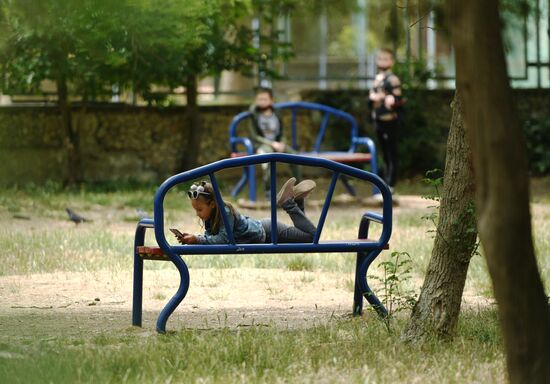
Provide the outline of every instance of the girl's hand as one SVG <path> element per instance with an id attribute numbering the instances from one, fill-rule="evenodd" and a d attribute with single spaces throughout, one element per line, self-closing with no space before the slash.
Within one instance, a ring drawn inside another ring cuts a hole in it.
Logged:
<path id="1" fill-rule="evenodd" d="M 185 234 L 183 238 L 184 243 L 187 244 L 197 244 L 198 242 L 198 240 L 196 236 L 191 234 Z"/>

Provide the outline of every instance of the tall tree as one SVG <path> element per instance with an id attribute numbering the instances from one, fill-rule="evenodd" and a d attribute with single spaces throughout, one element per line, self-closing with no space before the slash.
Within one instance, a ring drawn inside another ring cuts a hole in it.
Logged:
<path id="1" fill-rule="evenodd" d="M 2 71 L 2 91 L 6 93 L 37 92 L 42 81 L 47 79 L 56 83 L 60 113 L 66 133 L 66 148 L 69 160 L 69 177 L 72 182 L 81 181 L 78 128 L 73 125 L 71 114 L 71 97 L 78 96 L 84 101 L 110 94 L 111 85 L 117 85 L 120 90 L 130 89 L 134 95 L 150 96 L 154 86 L 165 86 L 171 89 L 184 85 L 187 93 L 187 116 L 185 144 L 182 148 L 182 170 L 196 165 L 202 134 L 200 112 L 197 101 L 199 80 L 205 76 L 218 75 L 225 70 L 233 70 L 250 75 L 254 65 L 260 58 L 258 47 L 253 46 L 253 32 L 246 22 L 254 7 L 268 2 L 275 15 L 288 8 L 289 0 L 254 1 L 250 0 L 164 0 L 161 4 L 154 0 L 123 0 L 116 2 L 104 0 L 65 0 L 21 1 L 0 0 L 0 26 L 3 33 L 0 37 L 0 63 Z M 275 39 L 266 39 L 263 48 L 269 51 L 271 60 L 289 57 L 288 44 Z"/>
<path id="2" fill-rule="evenodd" d="M 1 3 L 2 35 L 0 39 L 0 60 L 2 72 L 2 90 L 7 93 L 39 93 L 42 82 L 48 79 L 56 84 L 58 108 L 65 133 L 65 146 L 68 162 L 68 183 L 80 182 L 83 178 L 80 155 L 79 131 L 72 118 L 71 101 L 78 97 L 85 101 L 110 92 L 111 84 L 123 85 L 135 79 L 134 75 L 140 68 L 133 71 L 128 70 L 127 53 L 132 49 L 123 44 L 126 31 L 124 27 L 129 20 L 139 20 L 143 29 L 157 23 L 164 18 L 146 19 L 142 11 L 148 2 L 144 1 L 131 2 L 134 8 L 127 2 L 113 3 L 108 1 L 76 0 L 11 1 L 7 0 Z M 168 33 L 186 32 L 178 35 L 180 40 L 196 40 L 196 29 L 190 20 L 183 20 L 188 22 L 186 30 L 165 30 L 168 36 L 165 40 L 171 41 Z M 157 78 L 158 71 L 145 71 L 148 77 L 144 82 Z M 147 52 L 151 58 L 160 52 L 151 50 Z M 194 10 L 190 3 L 186 10 Z M 167 5 L 161 9 L 171 9 Z M 151 33 L 155 38 L 160 39 L 157 35 Z"/>
<path id="3" fill-rule="evenodd" d="M 255 65 L 263 65 L 266 61 L 273 62 L 281 60 L 287 60 L 291 55 L 291 45 L 281 40 L 278 24 L 278 18 L 294 7 L 295 0 L 209 0 L 211 12 L 207 15 L 202 17 L 202 23 L 208 27 L 202 44 L 196 45 L 191 49 L 184 50 L 182 73 L 183 84 L 186 88 L 187 102 L 187 125 L 193 129 L 189 132 L 187 148 L 183 155 L 181 169 L 187 169 L 196 166 L 202 135 L 202 121 L 197 99 L 198 95 L 197 88 L 198 81 L 205 76 L 219 76 L 224 70 L 237 71 L 245 75 L 251 75 Z M 253 14 L 257 14 L 270 27 L 265 29 L 253 30 L 246 23 Z M 266 68 L 270 76 L 278 75 L 272 68 Z M 258 38 L 261 43 L 259 47 L 254 45 L 254 37 Z"/>
<path id="4" fill-rule="evenodd" d="M 76 1 L 59 2 L 46 0 L 42 2 L 16 1 L 6 1 L 2 3 L 3 32 L 0 58 L 2 65 L 3 90 L 9 92 L 32 92 L 38 90 L 42 81 L 48 79 L 56 83 L 58 96 L 58 105 L 65 134 L 65 148 L 67 153 L 69 182 L 76 182 L 82 180 L 79 151 L 79 135 L 73 126 L 69 100 L 69 81 L 78 82 L 79 63 L 75 60 L 78 49 L 75 37 L 80 26 L 77 20 L 81 19 L 80 8 Z"/>
<path id="5" fill-rule="evenodd" d="M 202 77 L 225 68 L 233 68 L 230 56 L 224 48 L 232 43 L 228 31 L 233 28 L 238 21 L 242 11 L 229 12 L 226 8 L 232 4 L 238 7 L 243 1 L 215 0 L 166 0 L 159 6 L 158 2 L 151 0 L 127 1 L 118 3 L 115 10 L 121 32 L 118 36 L 113 38 L 113 51 L 119 53 L 119 64 L 117 72 L 117 82 L 122 89 L 129 88 L 133 94 L 140 94 L 147 98 L 151 95 L 154 86 L 165 86 L 171 89 L 181 86 L 185 87 L 187 96 L 186 129 L 185 141 L 182 145 L 182 159 L 181 169 L 187 169 L 195 166 L 200 147 L 201 129 L 200 111 L 197 102 L 198 80 Z"/>
<path id="6" fill-rule="evenodd" d="M 403 335 L 405 339 L 410 341 L 419 339 L 426 335 L 434 334 L 442 338 L 450 338 L 455 334 L 462 296 L 470 260 L 474 250 L 477 233 L 475 227 L 474 192 L 474 183 L 472 169 L 471 153 L 464 131 L 461 98 L 457 91 L 452 104 L 453 110 L 447 146 L 446 163 L 444 172 L 443 189 L 440 200 L 439 218 L 434 245 L 419 299 L 415 305 Z"/>
<path id="7" fill-rule="evenodd" d="M 476 188 L 476 212 L 479 234 L 484 250 L 498 308 L 506 353 L 509 378 L 511 383 L 550 383 L 550 315 L 547 300 L 538 270 L 532 241 L 529 205 L 529 183 L 525 142 L 515 110 L 512 93 L 509 86 L 502 40 L 498 0 L 448 0 L 446 9 L 456 54 L 457 87 L 463 96 L 465 122 L 468 137 L 472 150 Z"/>

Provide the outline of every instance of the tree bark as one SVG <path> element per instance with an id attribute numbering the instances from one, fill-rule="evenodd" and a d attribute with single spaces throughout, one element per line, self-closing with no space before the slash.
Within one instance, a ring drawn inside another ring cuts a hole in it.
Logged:
<path id="1" fill-rule="evenodd" d="M 181 171 L 189 170 L 197 166 L 198 160 L 198 156 L 200 152 L 200 147 L 202 136 L 202 119 L 200 114 L 200 110 L 197 103 L 198 95 L 197 86 L 198 88 L 198 80 L 196 76 L 188 76 L 186 80 L 186 93 L 187 97 L 186 116 L 187 133 L 185 150 L 182 156 Z"/>
<path id="2" fill-rule="evenodd" d="M 498 308 L 507 360 L 510 383 L 550 383 L 550 317 L 548 304 L 538 270 L 532 242 L 529 206 L 529 183 L 525 142 L 515 110 L 511 90 L 508 83 L 497 0 L 447 0 L 448 19 L 451 23 L 452 38 L 456 52 L 457 86 L 463 96 L 466 131 L 472 150 L 476 187 L 476 211 L 479 234 L 484 250 Z"/>
<path id="3" fill-rule="evenodd" d="M 457 91 L 452 104 L 453 111 L 447 144 L 446 163 L 440 205 L 436 236 L 427 272 L 418 302 L 414 306 L 410 319 L 403 334 L 403 340 L 414 341 L 433 334 L 440 338 L 448 339 L 453 337 L 456 329 L 462 296 L 470 260 L 474 250 L 477 233 L 475 228 L 474 189 L 470 148 L 465 137 L 460 96 Z"/>
<path id="4" fill-rule="evenodd" d="M 68 99 L 68 93 L 66 80 L 63 77 L 57 80 L 58 105 L 61 116 L 62 123 L 65 133 L 65 146 L 67 151 L 68 163 L 68 167 L 67 184 L 75 184 L 83 182 L 80 151 L 80 141 L 78 132 L 74 128 L 72 122 L 72 114 L 70 105 Z"/>

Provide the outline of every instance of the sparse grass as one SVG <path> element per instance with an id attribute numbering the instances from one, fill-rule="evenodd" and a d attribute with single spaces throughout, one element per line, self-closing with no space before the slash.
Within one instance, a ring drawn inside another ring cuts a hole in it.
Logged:
<path id="1" fill-rule="evenodd" d="M 70 226 L 66 229 L 55 228 L 25 232 L 4 227 L 0 229 L 0 249 L 2 249 L 2 263 L 0 263 L 0 275 L 39 273 L 59 270 L 70 271 L 91 271 L 101 269 L 117 269 L 126 268 L 132 251 L 128 246 L 133 240 L 131 234 L 114 234 L 107 229 L 92 227 L 85 228 L 82 224 L 78 229 Z"/>
<path id="2" fill-rule="evenodd" d="M 313 264 L 311 260 L 312 259 L 307 258 L 307 256 L 293 256 L 287 265 L 288 270 L 293 271 L 309 271 L 313 270 Z"/>
<path id="3" fill-rule="evenodd" d="M 315 325 L 307 329 L 295 330 L 280 329 L 269 325 L 246 328 L 222 328 L 202 330 L 183 330 L 163 336 L 149 335 L 137 335 L 131 330 L 115 334 L 95 335 L 67 338 L 60 335 L 45 341 L 32 341 L 27 344 L 1 344 L 0 375 L 9 383 L 76 382 L 152 382 L 156 383 L 177 382 L 225 383 L 229 382 L 264 383 L 296 382 L 301 383 L 324 382 L 345 383 L 384 382 L 453 383 L 476 382 L 498 383 L 506 380 L 496 315 L 493 311 L 468 312 L 461 318 L 459 336 L 452 342 L 428 341 L 422 344 L 403 344 L 399 338 L 399 332 L 388 334 L 382 323 L 372 316 L 368 321 L 361 319 L 334 319 L 327 323 Z M 397 325 L 399 331 L 404 322 L 402 318 Z"/>

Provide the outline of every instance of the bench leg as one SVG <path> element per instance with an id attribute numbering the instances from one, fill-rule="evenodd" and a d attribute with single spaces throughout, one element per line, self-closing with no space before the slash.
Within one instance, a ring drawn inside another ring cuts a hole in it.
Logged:
<path id="1" fill-rule="evenodd" d="M 138 225 L 136 229 L 134 247 L 134 264 L 133 287 L 132 323 L 132 325 L 141 327 L 142 323 L 142 303 L 143 281 L 143 260 L 137 252 L 137 247 L 144 245 L 145 233 L 146 228 L 144 226 Z"/>
<path id="2" fill-rule="evenodd" d="M 366 256 L 363 252 L 358 252 L 356 260 L 356 266 L 354 290 L 353 311 L 353 316 L 361 316 L 363 312 L 363 294 L 360 288 L 359 279 L 359 272 L 360 266 Z"/>
<path id="3" fill-rule="evenodd" d="M 243 168 L 243 173 L 240 179 L 230 193 L 232 197 L 236 197 L 238 194 L 243 188 L 247 182 L 249 173 L 247 168 Z"/>
<path id="4" fill-rule="evenodd" d="M 354 292 L 353 315 L 358 316 L 362 315 L 363 305 L 363 297 L 367 300 L 380 316 L 385 317 L 387 316 L 387 311 L 383 304 L 379 300 L 368 285 L 367 278 L 368 269 L 371 264 L 381 252 L 383 250 L 380 249 L 369 252 L 371 253 L 357 252 L 355 282 Z M 358 233 L 358 239 L 364 239 L 368 238 L 370 220 L 367 216 L 362 216 Z"/>
<path id="5" fill-rule="evenodd" d="M 143 261 L 138 255 L 134 255 L 134 271 L 133 294 L 132 319 L 132 325 L 140 327 L 142 326 L 142 302 L 143 280 Z"/>
<path id="6" fill-rule="evenodd" d="M 162 310 L 157 320 L 156 328 L 158 333 L 162 333 L 162 334 L 166 332 L 166 324 L 170 316 L 178 306 L 185 297 L 189 288 L 190 278 L 188 269 L 182 258 L 178 255 L 173 254 L 171 258 L 176 266 L 180 274 L 180 284 L 177 292 L 176 293 Z"/>
<path id="7" fill-rule="evenodd" d="M 348 179 L 345 175 L 341 175 L 340 179 L 344 185 L 344 186 L 348 192 L 351 196 L 356 196 L 356 192 L 352 185 L 350 183 Z"/>
<path id="8" fill-rule="evenodd" d="M 378 314 L 380 316 L 384 318 L 386 317 L 388 313 L 387 310 L 370 288 L 368 285 L 367 278 L 368 269 L 370 265 L 382 250 L 376 250 L 371 252 L 363 259 L 362 259 L 358 269 L 357 278 L 360 292 Z"/>

